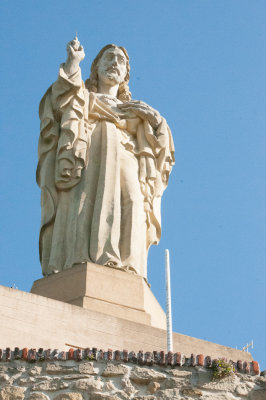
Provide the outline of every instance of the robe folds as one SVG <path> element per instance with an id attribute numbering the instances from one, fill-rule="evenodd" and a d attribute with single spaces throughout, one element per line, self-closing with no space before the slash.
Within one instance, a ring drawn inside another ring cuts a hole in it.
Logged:
<path id="1" fill-rule="evenodd" d="M 88 261 L 103 265 L 110 265 L 133 271 L 145 278 L 147 277 L 147 255 L 150 245 L 158 243 L 161 233 L 161 197 L 168 183 L 169 174 L 174 163 L 174 145 L 170 130 L 164 118 L 155 132 L 147 121 L 134 116 L 129 119 L 117 106 L 120 101 L 109 96 L 88 92 L 81 78 L 81 70 L 68 77 L 61 65 L 58 79 L 47 91 L 41 101 L 39 109 L 41 124 L 38 152 L 37 182 L 41 189 L 41 206 L 42 210 L 39 248 L 43 274 L 48 275 L 71 267 L 76 264 Z"/>

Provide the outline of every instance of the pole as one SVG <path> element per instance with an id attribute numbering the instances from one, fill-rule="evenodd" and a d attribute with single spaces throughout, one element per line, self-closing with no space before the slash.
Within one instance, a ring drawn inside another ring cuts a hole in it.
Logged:
<path id="1" fill-rule="evenodd" d="M 169 251 L 167 248 L 165 251 L 165 269 L 166 289 L 166 307 L 167 327 L 167 351 L 173 352 L 172 333 L 172 321 L 171 300 L 171 296 L 170 275 L 170 268 Z"/>

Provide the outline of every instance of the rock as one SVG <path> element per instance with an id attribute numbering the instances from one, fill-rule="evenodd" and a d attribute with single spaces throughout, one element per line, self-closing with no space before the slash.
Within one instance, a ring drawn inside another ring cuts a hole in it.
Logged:
<path id="1" fill-rule="evenodd" d="M 120 398 L 114 395 L 107 394 L 101 393 L 94 393 L 90 395 L 90 400 L 120 400 Z"/>
<path id="2" fill-rule="evenodd" d="M 134 397 L 134 400 L 154 400 L 158 399 L 154 396 L 150 395 L 146 396 L 138 396 Z"/>
<path id="3" fill-rule="evenodd" d="M 190 377 L 179 378 L 175 378 L 174 377 L 170 378 L 167 378 L 169 379 L 165 380 L 162 386 L 162 389 L 174 389 L 179 388 L 183 386 L 188 386 L 190 383 Z"/>
<path id="4" fill-rule="evenodd" d="M 85 375 L 78 374 L 75 374 L 71 375 L 64 375 L 63 378 L 65 380 L 72 380 L 83 379 L 87 379 L 88 377 L 88 375 L 84 374 Z"/>
<path id="5" fill-rule="evenodd" d="M 42 370 L 42 367 L 36 366 L 35 366 L 29 370 L 29 375 L 33 376 L 40 375 Z"/>
<path id="6" fill-rule="evenodd" d="M 160 383 L 156 382 L 150 382 L 147 388 L 148 391 L 152 394 L 156 392 L 160 387 Z"/>
<path id="7" fill-rule="evenodd" d="M 225 392 L 234 392 L 238 383 L 238 379 L 234 374 L 232 375 L 231 375 L 222 379 L 209 382 L 206 383 L 200 386 L 206 390 L 207 389 L 215 390 Z"/>
<path id="8" fill-rule="evenodd" d="M 266 388 L 266 376 L 264 377 L 265 376 L 261 376 L 257 377 L 256 381 L 255 381 L 257 385 L 259 385 L 264 388 L 265 386 Z"/>
<path id="9" fill-rule="evenodd" d="M 249 390 L 247 386 L 248 385 L 242 384 L 241 384 L 237 386 L 235 390 L 235 391 L 238 395 L 246 397 L 247 395 L 248 397 Z"/>
<path id="10" fill-rule="evenodd" d="M 265 400 L 266 398 L 266 390 L 264 389 L 257 389 L 259 390 L 254 390 L 254 391 L 250 393 L 250 400 Z"/>
<path id="11" fill-rule="evenodd" d="M 136 389 L 132 384 L 129 378 L 127 377 L 129 376 L 125 376 L 125 377 L 121 379 L 121 384 L 123 388 L 125 393 L 129 395 L 132 395 L 136 393 L 137 391 Z"/>
<path id="12" fill-rule="evenodd" d="M 27 377 L 19 379 L 17 384 L 21 386 L 25 386 L 33 383 L 34 381 L 35 383 L 35 379 L 32 377 Z"/>
<path id="13" fill-rule="evenodd" d="M 10 378 L 9 377 L 7 374 L 0 374 L 0 383 L 3 383 L 8 382 Z"/>
<path id="14" fill-rule="evenodd" d="M 196 388 L 185 388 L 181 390 L 181 393 L 186 396 L 201 397 L 203 394 L 201 390 Z"/>
<path id="15" fill-rule="evenodd" d="M 0 390 L 0 400 L 24 400 L 25 397 L 24 392 L 27 389 L 24 387 L 6 386 Z"/>
<path id="16" fill-rule="evenodd" d="M 123 375 L 127 374 L 129 370 L 128 371 L 128 367 L 125 366 L 120 364 L 116 365 L 109 363 L 106 367 L 102 374 L 102 376 L 109 377 Z"/>
<path id="17" fill-rule="evenodd" d="M 173 389 L 168 389 L 166 390 L 159 390 L 156 394 L 157 397 L 153 397 L 151 398 L 162 400 L 167 400 L 171 399 L 172 400 L 183 400 L 184 398 L 179 396 L 179 390 Z"/>
<path id="18" fill-rule="evenodd" d="M 80 363 L 79 366 L 79 372 L 82 374 L 96 375 L 99 371 L 99 369 L 94 369 L 93 364 L 94 363 L 88 362 L 84 363 Z"/>
<path id="19" fill-rule="evenodd" d="M 56 400 L 83 400 L 83 396 L 79 393 L 70 392 L 72 393 L 67 392 L 69 393 L 63 393 L 58 395 L 53 399 Z"/>
<path id="20" fill-rule="evenodd" d="M 46 373 L 49 374 L 53 375 L 54 374 L 65 374 L 78 373 L 79 371 L 78 366 L 74 365 L 75 366 L 67 365 L 64 363 L 61 364 L 57 362 L 58 363 L 48 363 L 46 367 Z"/>
<path id="21" fill-rule="evenodd" d="M 54 391 L 68 388 L 69 384 L 65 382 L 64 382 L 59 378 L 57 379 L 53 379 L 39 382 L 33 385 L 32 390 L 35 391 Z"/>
<path id="22" fill-rule="evenodd" d="M 261 371 L 260 376 L 266 377 L 266 370 L 262 370 L 264 371 Z"/>
<path id="23" fill-rule="evenodd" d="M 141 384 L 148 384 L 152 381 L 162 381 L 166 379 L 166 375 L 156 371 L 152 369 L 137 367 L 136 367 L 131 371 L 130 378 L 131 380 L 136 383 Z"/>
<path id="24" fill-rule="evenodd" d="M 93 391 L 100 390 L 103 388 L 104 384 L 100 379 L 96 379 L 92 377 L 88 377 L 90 378 L 82 379 L 81 379 L 77 381 L 73 384 L 73 387 L 80 390 Z"/>
<path id="25" fill-rule="evenodd" d="M 175 377 L 186 378 L 190 378 L 192 376 L 192 372 L 188 371 L 185 371 L 177 369 L 173 369 L 166 372 L 168 373 L 168 374 Z"/>
<path id="26" fill-rule="evenodd" d="M 30 397 L 27 397 L 27 400 L 49 400 L 48 396 L 47 396 L 44 394 L 40 392 L 34 392 L 36 393 L 32 393 L 28 396 Z"/>
<path id="27" fill-rule="evenodd" d="M 109 392 L 115 391 L 116 389 L 116 388 L 112 382 L 113 381 L 108 381 L 104 383 L 104 389 L 102 390 Z"/>
<path id="28" fill-rule="evenodd" d="M 204 369 L 195 369 L 195 370 L 192 376 L 191 377 L 190 383 L 194 386 L 203 386 L 211 381 L 212 379 L 213 374 L 212 371 Z"/>

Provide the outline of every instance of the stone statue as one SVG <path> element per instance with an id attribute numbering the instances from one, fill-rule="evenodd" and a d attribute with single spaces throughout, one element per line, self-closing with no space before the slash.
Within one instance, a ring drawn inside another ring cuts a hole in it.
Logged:
<path id="1" fill-rule="evenodd" d="M 128 55 L 126 49 L 111 44 L 104 47 L 92 63 L 90 78 L 83 83 L 79 64 L 85 57 L 84 49 L 76 38 L 67 44 L 67 61 L 60 66 L 58 80 L 50 86 L 40 103 L 41 128 L 38 151 L 39 159 L 37 171 L 37 182 L 41 189 L 41 205 L 42 211 L 40 237 L 40 257 L 43 274 L 47 276 L 87 261 L 133 272 L 147 278 L 147 253 L 151 244 L 157 244 L 161 236 L 160 206 L 162 194 L 167 185 L 174 159 L 174 146 L 170 130 L 164 118 L 155 110 L 143 102 L 132 100 L 128 85 L 130 68 Z"/>

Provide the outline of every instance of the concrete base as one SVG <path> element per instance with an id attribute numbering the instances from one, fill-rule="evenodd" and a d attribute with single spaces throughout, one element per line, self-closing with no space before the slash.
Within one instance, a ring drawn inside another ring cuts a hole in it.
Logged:
<path id="1" fill-rule="evenodd" d="M 166 331 L 136 322 L 89 310 L 69 304 L 15 289 L 0 286 L 0 348 L 10 347 L 12 350 L 14 347 L 45 348 L 64 350 L 69 350 L 68 344 L 81 347 L 94 347 L 108 351 L 106 349 L 136 351 L 166 351 Z M 233 360 L 253 361 L 252 355 L 249 353 L 177 333 L 173 333 L 173 352 L 180 352 L 188 356 L 192 353 L 197 354 L 209 355 L 213 358 L 219 358 L 223 357 Z"/>
<path id="2" fill-rule="evenodd" d="M 122 271 L 118 269 L 107 267 L 91 263 L 83 263 L 75 266 L 69 269 L 47 277 L 35 281 L 30 292 L 42 296 L 76 305 L 89 310 L 103 313 L 120 318 L 162 329 L 166 329 L 166 315 L 150 289 L 146 281 L 140 276 Z"/>

